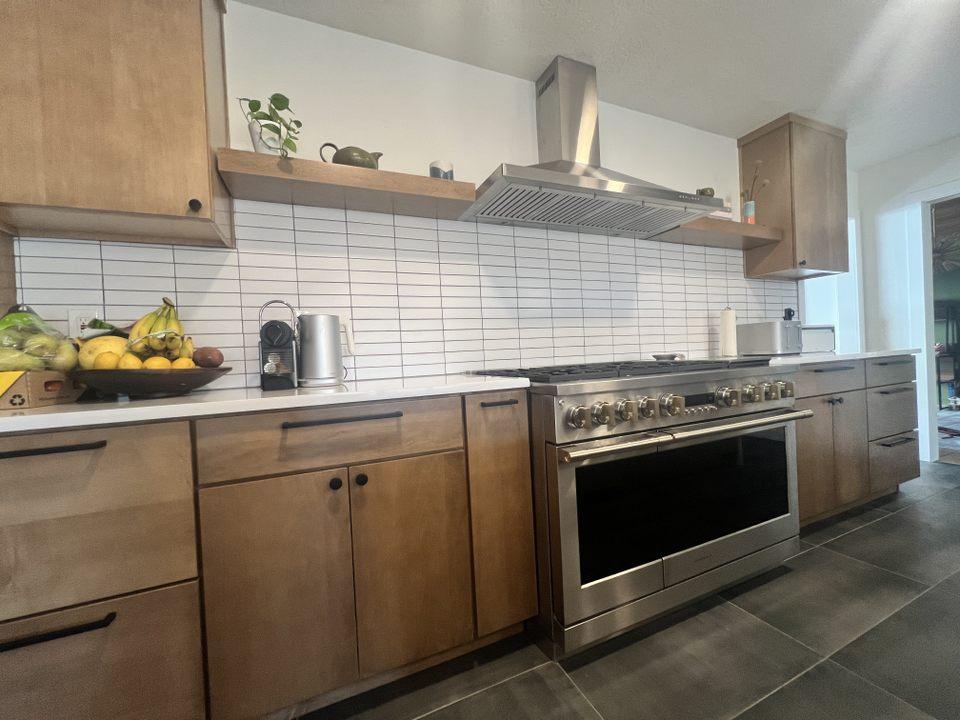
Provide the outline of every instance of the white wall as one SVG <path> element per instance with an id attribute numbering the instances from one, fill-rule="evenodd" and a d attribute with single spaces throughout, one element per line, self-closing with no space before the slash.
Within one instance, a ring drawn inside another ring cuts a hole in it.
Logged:
<path id="1" fill-rule="evenodd" d="M 438 158 L 453 161 L 457 178 L 480 184 L 499 163 L 534 164 L 537 160 L 534 83 L 239 3 L 230 2 L 225 20 L 228 95 L 231 99 L 231 143 L 234 148 L 250 149 L 249 135 L 236 98 L 243 96 L 264 98 L 277 90 L 287 95 L 304 126 L 299 156 L 317 160 L 319 146 L 326 141 L 382 152 L 381 169 L 426 174 L 429 162 Z M 737 141 L 609 104 L 600 103 L 601 154 L 605 167 L 686 192 L 712 185 L 728 203 L 737 199 L 739 182 Z M 597 81 L 603 94 L 602 67 Z"/>
<path id="2" fill-rule="evenodd" d="M 952 139 L 862 170 L 859 174 L 863 270 L 864 320 L 867 349 L 884 349 L 913 346 L 923 349 L 918 369 L 922 457 L 928 459 L 937 457 L 937 435 L 935 431 L 936 397 L 934 378 L 932 277 L 930 251 L 929 206 L 932 201 L 960 194 L 960 136 Z"/>

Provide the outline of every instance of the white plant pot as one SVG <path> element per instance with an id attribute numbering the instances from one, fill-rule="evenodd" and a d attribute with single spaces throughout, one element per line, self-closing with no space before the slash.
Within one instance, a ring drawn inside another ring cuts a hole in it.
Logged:
<path id="1" fill-rule="evenodd" d="M 276 154 L 277 150 L 272 149 L 262 140 L 259 123 L 255 119 L 248 122 L 248 129 L 254 151 L 259 153 Z"/>

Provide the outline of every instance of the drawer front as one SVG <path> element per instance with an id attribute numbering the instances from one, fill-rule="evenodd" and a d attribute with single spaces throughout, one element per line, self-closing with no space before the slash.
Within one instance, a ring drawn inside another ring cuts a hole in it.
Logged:
<path id="1" fill-rule="evenodd" d="M 865 374 L 864 361 L 858 360 L 847 362 L 831 362 L 800 366 L 796 374 L 796 393 L 798 397 L 810 397 L 865 388 Z"/>
<path id="2" fill-rule="evenodd" d="M 870 463 L 870 488 L 872 493 L 894 490 L 898 484 L 917 478 L 920 474 L 918 435 L 915 431 L 871 442 L 869 451 Z"/>
<path id="3" fill-rule="evenodd" d="M 911 382 L 916 379 L 916 374 L 914 357 L 910 355 L 898 356 L 867 359 L 866 364 L 866 381 L 867 387 L 876 387 Z"/>
<path id="4" fill-rule="evenodd" d="M 0 716 L 6 720 L 76 720 L 80 718 L 109 718 L 113 720 L 191 720 L 204 717 L 198 590 L 196 581 L 25 619 L 0 624 Z"/>
<path id="5" fill-rule="evenodd" d="M 916 388 L 914 382 L 899 385 L 867 390 L 868 434 L 871 441 L 896 434 L 908 432 L 918 427 Z"/>
<path id="6" fill-rule="evenodd" d="M 197 573 L 193 479 L 188 422 L 178 422 L 0 438 L 0 621 L 196 577 Z"/>
<path id="7" fill-rule="evenodd" d="M 265 413 L 199 420 L 196 424 L 198 479 L 202 484 L 340 466 L 359 462 L 463 447 L 463 425 L 460 395 L 412 401 L 326 407 L 291 412 Z"/>

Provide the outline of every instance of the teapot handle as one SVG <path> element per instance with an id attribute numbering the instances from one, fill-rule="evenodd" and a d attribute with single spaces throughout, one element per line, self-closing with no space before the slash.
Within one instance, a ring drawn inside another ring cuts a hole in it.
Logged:
<path id="1" fill-rule="evenodd" d="M 320 148 L 319 153 L 322 161 L 327 162 L 331 161 L 323 157 L 323 150 L 328 147 L 332 147 L 335 153 L 339 151 L 339 148 L 335 144 L 327 142 L 323 144 Z"/>

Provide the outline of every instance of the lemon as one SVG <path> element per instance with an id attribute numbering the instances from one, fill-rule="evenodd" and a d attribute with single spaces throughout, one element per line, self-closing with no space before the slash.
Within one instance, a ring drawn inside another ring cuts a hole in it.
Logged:
<path id="1" fill-rule="evenodd" d="M 108 351 L 97 354 L 94 360 L 93 369 L 100 370 L 111 370 L 117 368 L 121 357 L 114 352 Z"/>
<path id="2" fill-rule="evenodd" d="M 167 358 L 160 356 L 154 356 L 143 361 L 143 367 L 147 369 L 171 369 L 171 363 Z"/>
<path id="3" fill-rule="evenodd" d="M 143 367 L 143 363 L 141 359 L 131 352 L 126 352 L 120 358 L 117 367 L 120 369 L 131 370 L 140 369 Z"/>
<path id="4" fill-rule="evenodd" d="M 177 359 L 172 362 L 172 369 L 188 369 L 196 367 L 196 366 L 192 359 L 186 357 L 182 357 Z"/>

